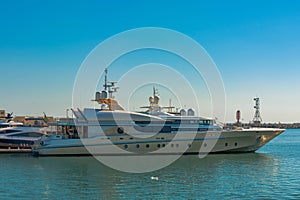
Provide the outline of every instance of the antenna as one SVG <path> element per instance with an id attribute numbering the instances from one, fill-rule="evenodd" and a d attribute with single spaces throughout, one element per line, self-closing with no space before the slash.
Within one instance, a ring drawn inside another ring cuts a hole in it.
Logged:
<path id="1" fill-rule="evenodd" d="M 255 124 L 259 124 L 263 121 L 262 120 L 260 113 L 260 101 L 259 97 L 255 97 L 257 98 L 254 98 L 255 104 L 254 109 L 255 107 L 255 114 L 253 119 L 253 123 Z"/>
<path id="2" fill-rule="evenodd" d="M 106 93 L 107 94 L 107 92 L 109 96 L 108 97 L 110 98 L 114 98 L 113 95 L 113 93 L 118 92 L 116 91 L 120 88 L 115 86 L 117 83 L 118 82 L 110 81 L 107 80 L 108 70 L 109 69 L 105 68 L 105 75 L 104 86 L 103 84 L 104 90 L 103 89 L 102 93 Z M 105 95 L 101 96 L 107 98 L 107 96 L 108 95 Z"/>
<path id="3" fill-rule="evenodd" d="M 104 86 L 104 90 L 107 91 L 107 86 L 108 88 L 107 81 L 107 75 L 108 71 L 106 67 L 105 69 L 105 82 L 103 86 Z"/>

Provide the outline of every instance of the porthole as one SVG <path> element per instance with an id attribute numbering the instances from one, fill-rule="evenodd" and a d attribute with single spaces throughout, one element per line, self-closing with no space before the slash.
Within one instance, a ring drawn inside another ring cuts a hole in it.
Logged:
<path id="1" fill-rule="evenodd" d="M 235 146 L 237 146 L 237 142 L 235 142 Z"/>
<path id="2" fill-rule="evenodd" d="M 162 144 L 162 147 L 165 147 L 165 144 Z"/>
<path id="3" fill-rule="evenodd" d="M 139 148 L 141 146 L 138 144 L 136 144 L 136 148 Z"/>
<path id="4" fill-rule="evenodd" d="M 171 145 L 172 149 L 174 146 L 173 142 Z"/>
<path id="5" fill-rule="evenodd" d="M 179 144 L 176 144 L 176 147 L 179 147 Z"/>
<path id="6" fill-rule="evenodd" d="M 125 146 L 124 144 L 124 148 L 127 149 L 128 147 L 127 143 Z"/>
<path id="7" fill-rule="evenodd" d="M 117 132 L 120 134 L 124 133 L 124 129 L 122 127 L 118 127 Z"/>
<path id="8" fill-rule="evenodd" d="M 228 146 L 228 143 L 225 143 L 225 146 Z"/>
<path id="9" fill-rule="evenodd" d="M 120 140 L 123 140 L 122 136 L 121 138 L 120 136 Z"/>
<path id="10" fill-rule="evenodd" d="M 128 138 L 131 140 L 134 138 L 132 137 Z"/>
<path id="11" fill-rule="evenodd" d="M 146 148 L 149 148 L 151 146 L 148 144 L 146 144 Z"/>
<path id="12" fill-rule="evenodd" d="M 160 144 L 157 144 L 157 147 L 160 148 Z"/>

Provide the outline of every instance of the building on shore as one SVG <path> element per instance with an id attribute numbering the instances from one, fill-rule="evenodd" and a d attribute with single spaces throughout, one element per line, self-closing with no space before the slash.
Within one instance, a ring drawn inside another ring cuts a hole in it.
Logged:
<path id="1" fill-rule="evenodd" d="M 41 116 L 16 116 L 12 119 L 14 122 L 18 122 L 23 123 L 24 126 L 41 127 L 49 126 L 48 125 L 48 123 L 53 122 L 55 121 L 54 117 L 50 116 L 49 118 L 47 115 L 47 120 L 45 120 L 45 117 Z"/>

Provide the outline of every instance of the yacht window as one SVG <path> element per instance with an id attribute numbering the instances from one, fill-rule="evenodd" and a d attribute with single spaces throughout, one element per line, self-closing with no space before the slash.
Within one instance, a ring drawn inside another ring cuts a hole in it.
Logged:
<path id="1" fill-rule="evenodd" d="M 13 136 L 26 137 L 40 137 L 44 135 L 42 133 L 32 132 L 27 132 L 29 133 L 24 133 L 16 134 Z"/>
<path id="2" fill-rule="evenodd" d="M 124 133 L 124 129 L 122 127 L 118 127 L 117 132 L 120 134 Z"/>
<path id="3" fill-rule="evenodd" d="M 5 133 L 14 133 L 21 132 L 21 130 L 6 130 Z"/>
<path id="4" fill-rule="evenodd" d="M 148 121 L 135 121 L 135 124 L 140 125 L 146 125 L 150 124 L 151 121 L 150 120 Z"/>
<path id="5" fill-rule="evenodd" d="M 162 129 L 158 132 L 163 133 L 167 133 L 171 132 L 171 126 L 166 126 L 162 127 Z"/>
<path id="6" fill-rule="evenodd" d="M 162 147 L 165 147 L 165 144 L 162 144 Z"/>
<path id="7" fill-rule="evenodd" d="M 196 130 L 201 131 L 208 131 L 208 128 L 199 128 Z"/>
<path id="8" fill-rule="evenodd" d="M 208 125 L 212 124 L 212 121 L 210 120 L 200 120 L 199 124 L 202 125 Z"/>

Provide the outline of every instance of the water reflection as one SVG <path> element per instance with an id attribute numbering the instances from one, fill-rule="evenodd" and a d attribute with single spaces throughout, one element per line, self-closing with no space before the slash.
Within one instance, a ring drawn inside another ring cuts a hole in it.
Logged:
<path id="1" fill-rule="evenodd" d="M 270 190 L 278 176 L 278 158 L 268 154 L 256 153 L 251 153 L 247 154 L 224 154 L 210 155 L 200 160 L 197 156 L 184 156 L 168 167 L 156 172 L 141 174 L 133 174 L 125 173 L 113 170 L 101 164 L 95 159 L 91 157 L 68 158 L 29 158 L 34 164 L 35 171 L 39 171 L 39 180 L 41 187 L 42 194 L 50 198 L 59 195 L 64 195 L 91 196 L 102 199 L 113 198 L 144 198 L 145 193 L 151 194 L 151 198 L 160 198 L 167 195 L 175 195 L 182 198 L 188 196 L 197 198 L 199 192 L 200 193 L 211 198 L 223 195 L 230 197 L 246 197 L 251 194 L 245 189 L 250 187 L 259 194 L 267 192 Z M 150 178 L 154 175 L 160 179 L 156 182 Z M 59 190 L 59 188 L 64 188 L 64 190 Z"/>

